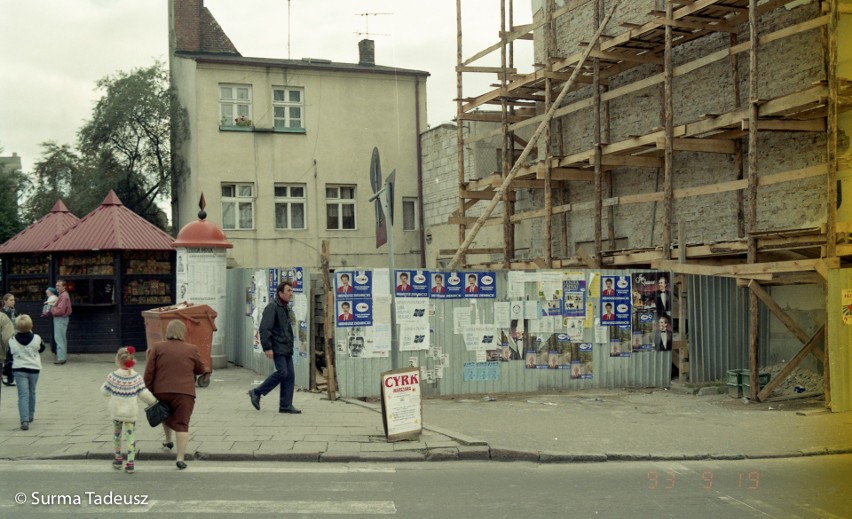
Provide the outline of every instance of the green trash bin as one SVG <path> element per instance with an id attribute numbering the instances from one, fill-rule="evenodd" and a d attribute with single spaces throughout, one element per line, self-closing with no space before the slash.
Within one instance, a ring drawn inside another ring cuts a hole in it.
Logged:
<path id="1" fill-rule="evenodd" d="M 726 376 L 727 394 L 731 397 L 736 398 L 740 398 L 743 396 L 742 385 L 742 378 L 741 374 L 743 370 L 735 369 L 726 371 Z"/>
<path id="2" fill-rule="evenodd" d="M 726 383 L 728 391 L 728 395 L 734 398 L 740 398 L 744 396 L 748 397 L 751 394 L 750 373 L 748 369 L 735 369 L 726 371 Z M 771 373 L 759 373 L 758 381 L 759 383 L 759 389 L 762 389 L 771 380 Z"/>

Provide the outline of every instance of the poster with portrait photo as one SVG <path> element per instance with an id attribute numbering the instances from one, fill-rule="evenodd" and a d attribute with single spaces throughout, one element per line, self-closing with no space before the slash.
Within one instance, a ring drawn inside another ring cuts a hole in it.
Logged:
<path id="1" fill-rule="evenodd" d="M 630 325 L 631 319 L 631 281 L 630 276 L 622 276 L 602 275 L 600 283 L 600 292 L 599 317 L 603 326 L 619 326 Z"/>
<path id="2" fill-rule="evenodd" d="M 429 281 L 425 272 L 418 270 L 395 270 L 395 295 L 398 297 L 428 297 L 429 293 Z"/>
<path id="3" fill-rule="evenodd" d="M 581 379 L 593 379 L 593 347 L 592 343 L 580 343 L 578 346 L 578 359 L 581 366 Z"/>
<path id="4" fill-rule="evenodd" d="M 653 335 L 656 319 L 653 309 L 646 309 L 644 310 L 634 311 L 632 331 L 633 331 L 632 348 L 633 352 L 653 351 Z"/>
<path id="5" fill-rule="evenodd" d="M 336 307 L 337 313 L 336 326 L 341 327 L 369 326 L 372 325 L 372 299 L 360 298 L 361 299 L 338 300 Z"/>
<path id="6" fill-rule="evenodd" d="M 609 343 L 610 351 L 610 357 L 629 357 L 632 352 L 632 331 L 631 326 L 618 326 L 610 328 L 610 339 Z"/>
<path id="7" fill-rule="evenodd" d="M 337 271 L 335 274 L 335 295 L 337 299 L 371 298 L 372 294 L 372 271 Z"/>

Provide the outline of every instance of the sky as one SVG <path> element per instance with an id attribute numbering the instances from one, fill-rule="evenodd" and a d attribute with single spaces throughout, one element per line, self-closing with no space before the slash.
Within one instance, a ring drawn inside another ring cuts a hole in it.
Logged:
<path id="1" fill-rule="evenodd" d="M 96 81 L 109 75 L 151 65 L 157 59 L 167 64 L 167 0 L 0 0 L 0 155 L 21 155 L 24 173 L 29 173 L 43 151 L 40 144 L 49 141 L 75 146 L 77 130 L 90 118 L 94 104 L 103 94 L 95 88 Z M 291 59 L 310 57 L 350 63 L 358 63 L 358 41 L 368 36 L 375 41 L 377 65 L 427 71 L 427 121 L 431 127 L 453 120 L 456 114 L 456 0 L 205 0 L 205 4 L 243 56 Z M 463 55 L 466 59 L 499 40 L 499 0 L 462 0 Z M 497 79 L 495 74 L 465 74 L 464 97 L 472 97 L 489 91 Z M 532 41 L 518 41 L 515 52 L 519 72 L 532 71 Z M 515 0 L 514 24 L 531 23 L 530 0 Z M 499 66 L 499 50 L 473 64 L 481 66 Z"/>

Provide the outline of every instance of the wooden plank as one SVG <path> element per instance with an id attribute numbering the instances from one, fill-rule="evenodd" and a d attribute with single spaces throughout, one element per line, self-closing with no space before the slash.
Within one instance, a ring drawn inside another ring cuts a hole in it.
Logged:
<path id="1" fill-rule="evenodd" d="M 674 151 L 702 152 L 708 153 L 735 154 L 735 148 L 734 141 L 708 138 L 699 139 L 695 138 L 680 138 L 674 140 L 672 144 Z M 656 146 L 659 149 L 665 149 L 665 139 L 657 139 Z"/>
<path id="2" fill-rule="evenodd" d="M 491 73 L 504 74 L 504 69 L 500 67 L 478 66 L 457 66 L 455 71 L 459 72 Z M 513 68 L 506 68 L 505 71 L 506 74 L 517 74 L 517 69 Z"/>
<path id="3" fill-rule="evenodd" d="M 725 266 L 713 265 L 708 265 L 689 263 L 680 263 L 675 260 L 663 259 L 651 262 L 653 268 L 661 270 L 668 270 L 676 274 L 683 274 L 741 278 L 764 280 L 767 281 L 772 279 L 772 273 L 766 273 L 738 274 L 726 271 Z"/>
<path id="4" fill-rule="evenodd" d="M 806 272 L 815 271 L 819 262 L 825 261 L 827 268 L 839 268 L 840 263 L 838 258 L 821 260 L 817 259 L 810 259 L 744 264 L 706 266 L 702 265 L 693 265 L 687 268 L 699 267 L 690 272 L 679 272 L 680 265 L 674 261 L 666 260 L 654 263 L 654 268 L 661 270 L 671 270 L 677 273 L 690 274 L 712 275 L 749 278 L 759 274 L 770 274 L 790 272 Z"/>
<path id="5" fill-rule="evenodd" d="M 323 345 L 323 349 L 327 370 L 327 394 L 330 401 L 336 401 L 336 380 L 335 375 L 333 350 L 334 340 L 334 331 L 332 323 L 335 321 L 333 294 L 334 291 L 331 283 L 329 261 L 330 253 L 329 240 L 322 240 L 321 245 L 321 267 L 325 294 L 324 331 L 325 344 Z"/>
<path id="6" fill-rule="evenodd" d="M 472 248 L 468 249 L 467 254 L 473 255 L 490 254 L 502 254 L 504 251 L 502 247 L 497 248 Z M 451 256 L 457 252 L 457 249 L 439 249 L 439 254 L 443 256 Z"/>
<path id="7" fill-rule="evenodd" d="M 659 168 L 663 166 L 663 161 L 660 157 L 646 156 L 620 155 L 612 155 L 611 154 L 602 156 L 601 161 L 602 166 L 644 167 L 653 168 Z"/>
<path id="8" fill-rule="evenodd" d="M 826 175 L 828 171 L 828 164 L 820 164 L 813 166 L 758 177 L 758 186 L 767 186 L 785 182 L 799 180 Z"/>
<path id="9" fill-rule="evenodd" d="M 763 401 L 771 395 L 775 388 L 779 386 L 799 365 L 817 347 L 818 343 L 825 335 L 825 326 L 823 326 L 812 336 L 798 353 L 788 362 L 784 366 L 776 376 L 772 379 L 767 384 L 756 396 L 756 400 Z M 753 384 L 752 387 L 755 388 L 760 384 Z M 824 359 L 817 359 L 821 361 Z M 753 378 L 750 380 L 757 380 Z"/>
<path id="10" fill-rule="evenodd" d="M 452 216 L 448 218 L 447 223 L 453 225 L 472 225 L 478 222 L 478 218 L 474 217 L 464 217 Z M 484 221 L 482 225 L 487 226 L 502 224 L 502 217 L 494 217 Z"/>
<path id="11" fill-rule="evenodd" d="M 473 113 L 463 113 L 458 116 L 458 120 L 463 120 L 487 122 L 492 122 L 496 123 L 501 122 L 501 114 L 497 113 L 475 112 Z M 520 122 L 526 120 L 528 117 L 517 115 L 509 115 L 508 118 L 510 122 Z"/>
<path id="12" fill-rule="evenodd" d="M 633 63 L 648 64 L 662 64 L 662 60 L 651 53 L 641 54 L 631 54 L 619 52 L 605 52 L 596 50 L 592 50 L 590 57 L 616 61 L 625 61 Z"/>
<path id="13" fill-rule="evenodd" d="M 810 337 L 798 325 L 775 301 L 756 281 L 753 280 L 748 283 L 747 287 L 755 294 L 781 323 L 803 344 L 807 342 Z"/>
<path id="14" fill-rule="evenodd" d="M 569 181 L 594 181 L 594 171 L 576 168 L 554 168 L 550 170 L 552 180 Z M 540 180 L 544 178 L 544 174 L 541 170 L 536 173 L 536 178 Z"/>
<path id="15" fill-rule="evenodd" d="M 493 190 L 479 191 L 464 190 L 461 192 L 461 196 L 463 199 L 484 200 L 490 200 L 495 194 Z M 514 193 L 509 192 L 507 195 L 510 199 L 514 200 Z"/>
<path id="16" fill-rule="evenodd" d="M 708 23 L 704 23 L 682 20 L 667 20 L 663 18 L 659 18 L 660 25 L 682 28 L 693 29 L 711 32 L 724 32 L 733 34 L 737 32 L 737 28 L 720 23 L 714 24 Z"/>
<path id="17" fill-rule="evenodd" d="M 825 120 L 821 119 L 803 120 L 764 120 L 758 120 L 758 131 L 792 131 L 815 132 L 824 132 L 826 128 Z M 744 119 L 741 126 L 742 130 L 747 131 L 749 128 L 749 121 Z"/>

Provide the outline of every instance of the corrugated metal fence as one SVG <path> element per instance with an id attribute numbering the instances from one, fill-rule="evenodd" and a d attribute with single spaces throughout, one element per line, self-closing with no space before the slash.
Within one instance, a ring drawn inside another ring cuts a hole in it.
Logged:
<path id="1" fill-rule="evenodd" d="M 442 377 L 420 382 L 424 396 L 446 396 L 491 393 L 520 393 L 546 390 L 632 387 L 664 387 L 670 384 L 671 352 L 655 351 L 634 353 L 628 357 L 609 357 L 607 344 L 593 344 L 593 376 L 589 379 L 572 378 L 570 369 L 528 369 L 523 359 L 506 362 L 496 362 L 497 380 L 465 380 L 465 365 L 476 361 L 476 352 L 467 350 L 462 336 L 455 333 L 453 316 L 455 308 L 472 307 L 478 323 L 494 323 L 494 301 L 508 301 L 506 292 L 507 276 L 506 272 L 496 272 L 497 299 L 430 299 L 430 313 L 431 343 L 449 358 Z M 379 381 L 381 373 L 392 368 L 390 358 L 355 358 L 339 354 L 343 349 L 342 341 L 348 332 L 348 328 L 335 328 L 335 335 L 339 350 L 335 361 L 339 392 L 345 397 L 375 397 L 380 395 Z M 432 351 L 400 351 L 400 367 L 408 366 L 410 358 L 415 357 L 419 366 L 425 371 L 437 369 L 440 359 Z M 571 272 L 583 272 L 589 288 L 601 271 L 573 270 Z M 631 275 L 634 271 L 621 271 L 607 270 L 606 276 Z M 593 329 L 586 329 L 585 342 L 593 342 Z"/>
<path id="2" fill-rule="evenodd" d="M 227 292 L 225 334 L 225 353 L 229 362 L 251 369 L 264 378 L 274 370 L 273 364 L 265 355 L 254 348 L 254 326 L 252 317 L 247 314 L 249 295 L 247 291 L 254 284 L 258 290 L 269 290 L 267 285 L 258 286 L 257 275 L 259 271 L 266 271 L 270 269 L 227 269 Z M 293 329 L 296 336 L 296 348 L 302 353 L 293 356 L 297 387 L 309 387 L 310 349 L 309 335 L 311 312 L 305 311 L 305 320 L 300 321 L 299 330 Z M 303 283 L 307 304 L 311 304 L 309 295 L 310 279 L 309 273 L 305 273 Z"/>

